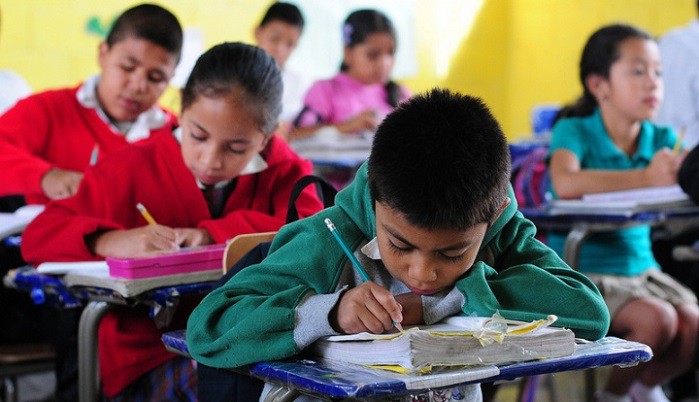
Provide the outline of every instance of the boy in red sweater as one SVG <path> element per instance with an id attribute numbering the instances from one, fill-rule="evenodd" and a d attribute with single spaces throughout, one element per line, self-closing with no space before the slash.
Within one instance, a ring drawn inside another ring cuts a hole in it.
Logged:
<path id="1" fill-rule="evenodd" d="M 90 77 L 78 87 L 48 91 L 28 97 L 0 116 L 0 198 L 0 209 L 13 210 L 24 203 L 45 204 L 50 200 L 68 197 L 76 192 L 86 167 L 116 150 L 143 139 L 170 135 L 176 123 L 175 116 L 157 106 L 156 102 L 166 88 L 180 57 L 183 36 L 180 24 L 173 14 L 159 6 L 144 4 L 126 10 L 115 22 L 105 41 L 99 45 L 98 58 L 100 74 Z M 40 319 L 36 307 L 23 302 L 28 298 L 0 285 L 0 317 L 8 318 L 0 343 L 24 342 L 48 338 L 53 341 L 57 352 L 57 398 L 60 402 L 77 400 L 77 359 L 75 339 L 71 337 L 77 327 L 79 309 L 48 311 L 45 319 Z M 0 249 L 0 275 L 22 263 L 15 248 Z M 32 321 L 50 323 L 51 330 L 41 337 Z"/>
<path id="2" fill-rule="evenodd" d="M 272 135 L 277 126 L 282 94 L 281 76 L 274 60 L 259 48 L 238 43 L 224 43 L 209 50 L 198 60 L 183 91 L 181 125 L 172 136 L 164 136 L 113 154 L 88 171 L 75 197 L 49 203 L 45 211 L 31 223 L 24 233 L 22 252 L 27 262 L 97 260 L 107 257 L 136 257 L 176 251 L 181 247 L 220 243 L 238 234 L 278 230 L 284 223 L 292 187 L 299 178 L 312 173 L 312 164 L 294 154 L 284 141 Z M 196 381 L 192 361 L 167 353 L 160 339 L 160 332 L 144 311 L 133 308 L 114 309 L 101 322 L 99 334 L 100 375 L 105 396 L 111 400 L 169 400 L 196 396 Z M 295 201 L 300 216 L 308 216 L 321 209 L 323 205 L 310 187 Z M 148 224 L 135 207 L 140 202 L 144 204 L 158 224 Z"/>
<path id="3" fill-rule="evenodd" d="M 168 11 L 156 5 L 144 4 L 128 9 L 115 22 L 105 41 L 100 44 L 98 58 L 101 73 L 89 78 L 78 87 L 43 92 L 22 100 L 0 117 L 0 196 L 23 195 L 27 203 L 44 204 L 49 200 L 69 197 L 76 192 L 86 167 L 114 151 L 134 142 L 164 134 L 169 134 L 175 124 L 174 116 L 157 106 L 156 102 L 166 88 L 180 57 L 182 42 L 182 29 L 176 17 Z"/>

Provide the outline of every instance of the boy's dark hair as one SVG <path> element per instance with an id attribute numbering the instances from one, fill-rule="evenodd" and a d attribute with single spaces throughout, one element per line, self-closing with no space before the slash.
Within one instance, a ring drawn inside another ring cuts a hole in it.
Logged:
<path id="1" fill-rule="evenodd" d="M 509 192 L 510 158 L 506 139 L 498 123 L 481 99 L 441 89 L 434 89 L 424 94 L 415 96 L 402 104 L 384 119 L 376 133 L 368 163 L 368 181 L 372 200 L 381 202 L 404 215 L 411 224 L 426 229 L 442 229 L 465 230 L 479 223 L 491 222 L 495 219 Z"/>
<path id="2" fill-rule="evenodd" d="M 352 12 L 344 22 L 342 31 L 343 37 L 343 44 L 347 47 L 353 47 L 364 42 L 369 35 L 376 33 L 385 33 L 390 35 L 397 47 L 397 35 L 393 24 L 389 18 L 384 14 L 376 10 L 370 9 L 363 9 Z M 401 99 L 401 93 L 400 88 L 394 81 L 390 80 L 385 85 L 388 96 L 387 101 L 390 106 L 396 107 Z M 348 67 L 343 60 L 340 69 L 342 71 L 347 71 Z"/>
<path id="3" fill-rule="evenodd" d="M 115 44 L 129 37 L 147 40 L 163 48 L 179 60 L 181 53 L 183 38 L 183 31 L 176 17 L 169 11 L 157 5 L 151 4 L 141 4 L 127 10 L 119 16 L 113 25 L 106 39 L 106 43 L 110 48 Z"/>
<path id="4" fill-rule="evenodd" d="M 590 92 L 585 83 L 586 78 L 591 75 L 598 75 L 608 80 L 611 66 L 620 58 L 619 47 L 622 42 L 630 38 L 639 38 L 647 40 L 654 40 L 649 34 L 633 26 L 619 24 L 615 24 L 600 28 L 590 36 L 583 50 L 579 65 L 579 78 L 583 87 L 583 95 L 574 104 L 564 107 L 559 113 L 556 120 L 567 117 L 584 117 L 592 114 L 598 105 L 594 95 Z"/>
<path id="5" fill-rule="evenodd" d="M 268 8 L 259 25 L 261 27 L 273 21 L 280 21 L 296 27 L 301 31 L 303 30 L 305 22 L 302 14 L 298 7 L 292 4 L 284 2 L 275 2 Z"/>
<path id="6" fill-rule="evenodd" d="M 255 46 L 245 44 L 238 42 L 234 43 L 226 42 L 213 47 L 199 57 L 182 91 L 182 108 L 183 112 L 196 101 L 199 96 L 214 98 L 225 96 L 239 96 L 242 104 L 255 118 L 259 129 L 266 135 L 271 135 L 276 128 L 281 110 L 282 81 L 280 72 L 274 59 L 263 50 Z"/>

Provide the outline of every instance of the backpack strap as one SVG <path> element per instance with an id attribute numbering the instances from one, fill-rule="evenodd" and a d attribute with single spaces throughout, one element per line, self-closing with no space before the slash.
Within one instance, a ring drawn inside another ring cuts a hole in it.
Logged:
<path id="1" fill-rule="evenodd" d="M 288 205 L 286 221 L 288 223 L 296 221 L 299 218 L 296 206 L 296 201 L 304 189 L 311 184 L 316 184 L 325 208 L 327 208 L 334 205 L 335 197 L 337 190 L 331 184 L 321 177 L 313 175 L 308 175 L 298 180 L 293 186 Z"/>

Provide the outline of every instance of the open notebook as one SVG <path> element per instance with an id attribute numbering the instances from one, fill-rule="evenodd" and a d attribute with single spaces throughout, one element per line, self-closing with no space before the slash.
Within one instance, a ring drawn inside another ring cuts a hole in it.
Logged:
<path id="1" fill-rule="evenodd" d="M 27 205 L 22 207 L 21 207 L 12 213 L 0 213 L 0 239 L 11 235 L 21 233 L 32 220 L 44 210 L 44 205 Z"/>
<path id="2" fill-rule="evenodd" d="M 475 365 L 494 365 L 545 358 L 560 357 L 570 355 L 576 350 L 574 333 L 568 329 L 547 327 L 555 320 L 555 316 L 551 316 L 545 320 L 538 320 L 531 323 L 506 323 L 502 318 L 462 317 L 450 317 L 439 323 L 419 328 L 413 327 L 401 333 L 375 335 L 366 333 L 321 338 L 312 345 L 310 352 L 325 359 L 363 365 L 400 372 L 427 372 L 434 366 Z"/>
<path id="3" fill-rule="evenodd" d="M 655 210 L 662 210 L 670 208 L 686 207 L 694 205 L 678 185 L 663 187 L 651 187 L 639 189 L 584 195 L 581 199 L 567 200 L 551 200 L 550 214 L 555 215 L 619 215 L 630 216 L 639 212 Z"/>

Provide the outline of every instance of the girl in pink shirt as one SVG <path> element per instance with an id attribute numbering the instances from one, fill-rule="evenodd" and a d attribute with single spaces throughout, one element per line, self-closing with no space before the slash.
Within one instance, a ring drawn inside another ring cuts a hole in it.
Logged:
<path id="1" fill-rule="evenodd" d="M 321 127 L 333 126 L 343 133 L 355 133 L 368 130 L 374 130 L 382 119 L 400 103 L 409 97 L 409 91 L 390 80 L 396 47 L 396 34 L 392 23 L 387 16 L 375 10 L 366 9 L 353 12 L 347 18 L 343 26 L 344 58 L 338 75 L 331 79 L 317 82 L 311 87 L 304 100 L 304 108 L 294 122 L 297 128 L 290 135 L 291 139 L 306 137 L 311 135 Z"/>

